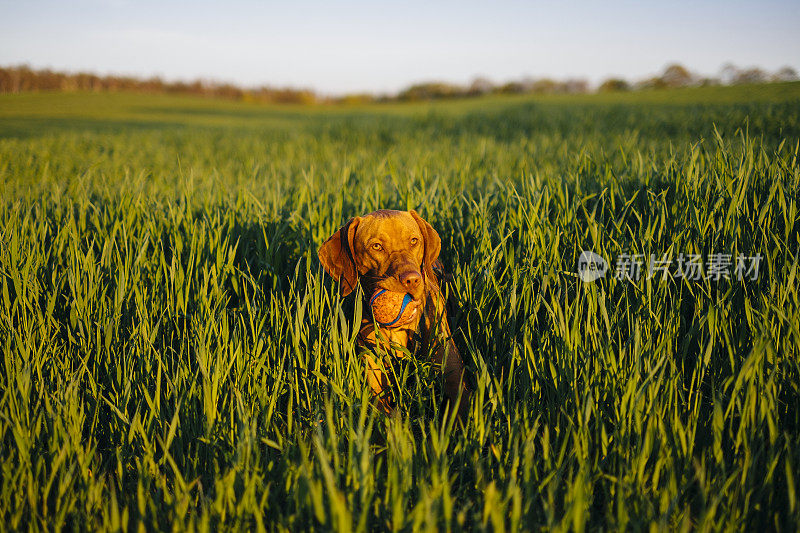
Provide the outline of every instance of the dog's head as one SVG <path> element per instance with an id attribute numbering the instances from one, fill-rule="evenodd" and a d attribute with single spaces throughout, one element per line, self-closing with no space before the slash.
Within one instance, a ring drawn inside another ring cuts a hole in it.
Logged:
<path id="1" fill-rule="evenodd" d="M 436 231 L 414 211 L 379 210 L 367 215 L 353 218 L 323 243 L 318 252 L 319 258 L 327 273 L 339 281 L 342 296 L 353 291 L 360 278 L 365 294 L 371 294 L 379 288 L 411 294 L 417 302 L 421 302 L 429 285 L 436 282 L 432 269 L 440 253 L 441 241 Z"/>

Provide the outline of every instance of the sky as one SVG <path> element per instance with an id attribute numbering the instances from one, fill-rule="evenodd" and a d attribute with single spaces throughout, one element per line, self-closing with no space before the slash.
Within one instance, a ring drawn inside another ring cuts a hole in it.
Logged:
<path id="1" fill-rule="evenodd" d="M 224 2 L 151 0 L 0 0 L 0 66 L 27 64 L 34 68 L 145 76 L 158 75 L 167 80 L 210 79 L 246 86 L 271 85 L 309 88 L 330 95 L 358 92 L 393 93 L 414 82 L 439 80 L 465 84 L 478 75 L 500 82 L 527 77 L 583 77 L 595 83 L 612 76 L 635 80 L 660 72 L 666 65 L 677 61 L 696 72 L 713 76 L 727 61 L 742 67 L 759 66 L 771 72 L 787 64 L 800 72 L 800 0 L 595 1 L 526 2 L 506 0 L 480 2 L 464 1 L 351 2 L 313 1 L 261 2 L 238 0 Z"/>

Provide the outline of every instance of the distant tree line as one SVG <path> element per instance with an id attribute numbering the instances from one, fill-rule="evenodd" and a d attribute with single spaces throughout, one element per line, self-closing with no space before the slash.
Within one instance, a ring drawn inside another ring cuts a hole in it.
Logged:
<path id="1" fill-rule="evenodd" d="M 172 94 L 182 94 L 258 102 L 307 104 L 314 103 L 363 103 L 375 101 L 414 101 L 472 97 L 490 94 L 574 94 L 591 92 L 592 88 L 588 81 L 580 78 L 561 80 L 546 78 L 528 78 L 496 84 L 484 77 L 478 77 L 467 85 L 439 82 L 428 82 L 411 85 L 394 96 L 378 96 L 366 93 L 352 94 L 334 98 L 324 97 L 308 89 L 263 87 L 243 88 L 232 84 L 201 80 L 168 82 L 156 77 L 143 79 L 127 76 L 101 76 L 89 73 L 68 73 L 49 70 L 35 70 L 25 66 L 0 67 L 0 93 L 14 93 L 34 91 L 121 91 Z M 679 64 L 670 64 L 660 75 L 633 82 L 620 78 L 607 78 L 595 89 L 600 92 L 624 91 L 718 85 L 731 85 L 794 81 L 798 80 L 797 70 L 787 66 L 771 74 L 757 67 L 741 68 L 726 63 L 715 77 L 702 76 Z"/>
<path id="2" fill-rule="evenodd" d="M 776 82 L 798 81 L 798 72 L 791 67 L 785 66 L 772 73 L 767 72 L 757 67 L 741 68 L 729 63 L 722 67 L 717 76 L 704 76 L 693 72 L 679 64 L 672 64 L 666 67 L 661 75 L 648 78 L 632 83 L 620 78 L 608 78 L 597 87 L 599 92 L 673 88 L 701 86 L 757 84 Z"/>
<path id="3" fill-rule="evenodd" d="M 282 103 L 313 103 L 317 101 L 317 96 L 313 91 L 305 89 L 263 87 L 245 89 L 232 84 L 201 80 L 168 82 L 156 77 L 143 79 L 127 76 L 101 76 L 90 73 L 68 73 L 49 70 L 34 70 L 26 66 L 0 68 L 0 93 L 14 93 L 34 91 L 62 91 L 66 92 L 81 91 L 109 92 L 118 91 L 169 94 L 183 94 L 240 100 Z"/>
<path id="4" fill-rule="evenodd" d="M 798 80 L 798 73 L 791 67 L 784 67 L 773 73 L 769 73 L 759 68 L 755 67 L 741 69 L 731 64 L 725 64 L 717 77 L 703 76 L 692 72 L 681 64 L 670 64 L 660 75 L 633 82 L 620 78 L 610 78 L 603 81 L 596 90 L 600 92 L 674 88 L 697 86 L 753 84 L 794 81 Z M 394 99 L 408 101 L 477 96 L 487 94 L 571 94 L 591 92 L 591 87 L 587 80 L 578 78 L 561 81 L 545 78 L 529 78 L 494 85 L 490 80 L 481 77 L 474 80 L 471 84 L 464 86 L 440 82 L 434 82 L 415 84 L 400 92 Z"/>
<path id="5" fill-rule="evenodd" d="M 516 81 L 511 81 L 496 85 L 487 78 L 479 77 L 466 86 L 440 82 L 432 82 L 415 84 L 403 90 L 396 96 L 397 100 L 405 101 L 428 100 L 445 98 L 481 96 L 488 94 L 522 94 L 526 93 L 551 94 L 565 94 L 586 93 L 591 89 L 588 81 L 584 79 L 570 79 L 563 81 L 554 80 L 549 78 L 526 78 Z"/>

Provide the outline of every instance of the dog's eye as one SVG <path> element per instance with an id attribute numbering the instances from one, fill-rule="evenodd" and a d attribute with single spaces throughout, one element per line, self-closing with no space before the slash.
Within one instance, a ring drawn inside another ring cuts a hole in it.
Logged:
<path id="1" fill-rule="evenodd" d="M 374 243 L 373 245 L 372 243 L 372 248 L 377 251 L 380 251 L 384 249 L 380 243 Z"/>
<path id="2" fill-rule="evenodd" d="M 418 238 L 414 237 L 411 240 L 411 245 L 414 246 L 418 243 Z"/>

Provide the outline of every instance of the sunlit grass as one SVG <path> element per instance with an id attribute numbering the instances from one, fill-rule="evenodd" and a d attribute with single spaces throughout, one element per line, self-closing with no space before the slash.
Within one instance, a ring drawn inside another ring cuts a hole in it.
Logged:
<path id="1" fill-rule="evenodd" d="M 639 94 L 575 98 L 512 99 L 361 108 L 269 108 L 229 103 L 128 95 L 35 95 L 0 99 L 0 346 L 3 353 L 0 395 L 0 518 L 8 529 L 332 529 L 341 530 L 576 529 L 797 529 L 800 444 L 800 309 L 798 305 L 800 88 L 789 83 L 766 97 L 746 88 L 661 92 L 656 103 Z M 423 361 L 405 362 L 404 416 L 388 419 L 374 411 L 354 341 L 359 302 L 341 298 L 316 261 L 316 247 L 348 218 L 381 207 L 418 209 L 442 236 L 455 339 L 468 365 L 475 394 L 466 426 L 443 423 L 437 374 Z M 579 254 L 589 248 L 612 261 L 621 254 L 762 254 L 758 280 L 613 279 L 584 285 L 575 275 Z"/>

